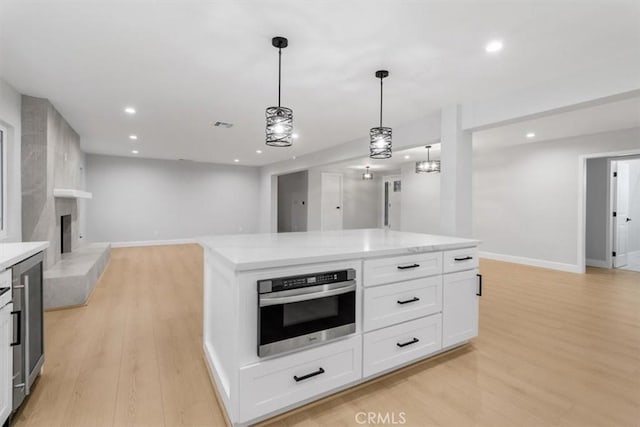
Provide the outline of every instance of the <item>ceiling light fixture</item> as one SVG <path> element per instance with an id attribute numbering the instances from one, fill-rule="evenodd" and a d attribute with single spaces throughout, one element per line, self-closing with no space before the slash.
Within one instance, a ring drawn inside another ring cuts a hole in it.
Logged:
<path id="1" fill-rule="evenodd" d="M 256 150 L 257 155 L 258 154 L 262 154 L 262 150 Z"/>
<path id="2" fill-rule="evenodd" d="M 137 135 L 129 135 L 129 139 L 133 140 L 137 140 L 138 139 Z"/>
<path id="3" fill-rule="evenodd" d="M 362 180 L 373 180 L 373 175 L 370 171 L 370 166 L 367 165 L 366 167 L 366 171 L 362 174 Z"/>
<path id="4" fill-rule="evenodd" d="M 132 150 L 131 153 L 133 154 L 137 154 L 140 152 L 137 150 Z"/>
<path id="5" fill-rule="evenodd" d="M 420 161 L 416 162 L 415 173 L 420 173 L 441 172 L 441 163 L 439 160 L 435 160 L 431 161 L 430 158 L 430 150 L 431 146 L 429 145 L 425 147 L 428 152 L 428 157 L 427 161 Z"/>
<path id="6" fill-rule="evenodd" d="M 405 155 L 404 158 L 404 159 L 408 159 L 406 160 L 410 159 L 410 156 L 409 155 Z"/>
<path id="7" fill-rule="evenodd" d="M 530 132 L 526 134 L 526 137 L 529 138 L 534 138 L 536 136 L 534 132 Z"/>
<path id="8" fill-rule="evenodd" d="M 389 76 L 389 72 L 386 70 L 379 70 L 375 72 L 375 77 L 380 79 L 380 120 L 379 127 L 370 128 L 370 152 L 369 157 L 376 159 L 384 159 L 392 157 L 392 128 L 382 126 L 383 100 L 383 79 Z"/>
<path id="9" fill-rule="evenodd" d="M 485 47 L 486 52 L 490 53 L 494 53 L 499 51 L 503 49 L 503 42 L 500 40 L 491 40 Z"/>
<path id="10" fill-rule="evenodd" d="M 274 37 L 271 44 L 278 49 L 278 107 L 268 107 L 266 110 L 266 145 L 277 147 L 287 147 L 292 145 L 293 114 L 292 109 L 281 106 L 281 57 L 282 49 L 288 47 L 288 40 L 283 37 Z"/>
<path id="11" fill-rule="evenodd" d="M 131 107 L 126 107 L 124 110 L 125 113 L 130 114 L 135 114 L 136 112 L 135 108 Z"/>
<path id="12" fill-rule="evenodd" d="M 234 159 L 234 162 L 237 163 L 241 160 L 238 159 Z"/>

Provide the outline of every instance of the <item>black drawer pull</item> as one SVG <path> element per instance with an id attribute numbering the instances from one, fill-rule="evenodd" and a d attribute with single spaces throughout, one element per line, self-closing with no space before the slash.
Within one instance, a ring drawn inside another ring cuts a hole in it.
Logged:
<path id="1" fill-rule="evenodd" d="M 400 270 L 411 269 L 420 267 L 420 264 L 414 264 L 410 265 L 402 266 L 398 266 L 396 267 Z"/>
<path id="2" fill-rule="evenodd" d="M 323 368 L 319 368 L 318 370 L 308 374 L 304 375 L 300 377 L 294 375 L 294 377 L 293 377 L 296 382 L 302 381 L 321 374 L 325 373 L 325 371 Z"/>
<path id="3" fill-rule="evenodd" d="M 11 343 L 10 342 L 10 346 L 14 346 L 21 345 L 21 322 L 22 324 L 21 317 L 21 310 L 17 310 L 19 311 L 13 311 L 12 310 L 11 315 L 17 314 L 17 340 Z"/>
<path id="4" fill-rule="evenodd" d="M 469 256 L 465 256 L 467 257 L 458 258 L 454 258 L 455 261 L 464 261 L 473 259 L 473 257 Z"/>
<path id="5" fill-rule="evenodd" d="M 477 276 L 479 279 L 479 292 L 475 294 L 478 296 L 482 296 L 482 276 L 481 274 L 477 274 Z"/>
<path id="6" fill-rule="evenodd" d="M 419 301 L 421 299 L 417 297 L 413 297 L 412 299 L 402 301 L 398 300 L 397 303 L 402 305 L 405 304 Z"/>
<path id="7" fill-rule="evenodd" d="M 401 348 L 406 346 L 414 344 L 419 342 L 419 339 L 414 337 L 412 340 L 404 343 L 397 343 L 397 346 Z"/>

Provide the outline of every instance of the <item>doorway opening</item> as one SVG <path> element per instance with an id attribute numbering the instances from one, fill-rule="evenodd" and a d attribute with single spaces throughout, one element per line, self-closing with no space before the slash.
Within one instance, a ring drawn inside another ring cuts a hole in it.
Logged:
<path id="1" fill-rule="evenodd" d="M 382 223 L 384 228 L 399 231 L 401 228 L 401 199 L 402 183 L 400 175 L 383 176 L 383 196 Z"/>
<path id="2" fill-rule="evenodd" d="M 626 269 L 640 272 L 640 156 L 619 156 L 617 157 L 607 157 L 591 158 L 586 160 L 585 240 L 585 262 L 587 266 Z"/>

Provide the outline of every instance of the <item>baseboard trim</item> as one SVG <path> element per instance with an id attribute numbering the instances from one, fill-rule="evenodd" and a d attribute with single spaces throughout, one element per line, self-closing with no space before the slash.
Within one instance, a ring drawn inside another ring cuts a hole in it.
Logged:
<path id="1" fill-rule="evenodd" d="M 181 239 L 159 240 L 137 241 L 119 242 L 115 242 L 111 243 L 112 248 L 142 247 L 149 246 L 177 245 L 197 243 L 196 239 L 191 238 L 189 239 Z"/>
<path id="2" fill-rule="evenodd" d="M 586 265 L 588 266 L 602 268 L 610 268 L 606 261 L 602 260 L 590 259 L 586 259 Z"/>
<path id="3" fill-rule="evenodd" d="M 481 251 L 479 254 L 480 257 L 494 260 L 514 263 L 538 267 L 574 273 L 583 273 L 582 269 L 577 265 L 562 263 L 538 259 L 517 256 L 494 253 Z"/>

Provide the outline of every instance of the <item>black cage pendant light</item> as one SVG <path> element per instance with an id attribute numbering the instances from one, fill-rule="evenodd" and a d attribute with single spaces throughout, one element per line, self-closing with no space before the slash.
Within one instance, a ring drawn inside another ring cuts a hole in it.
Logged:
<path id="1" fill-rule="evenodd" d="M 374 173 L 370 172 L 370 166 L 366 166 L 366 170 L 365 171 L 362 175 L 362 180 L 373 180 L 373 174 Z"/>
<path id="2" fill-rule="evenodd" d="M 293 119 L 293 114 L 292 109 L 281 106 L 281 60 L 282 50 L 288 46 L 288 42 L 287 38 L 281 37 L 274 37 L 271 44 L 278 49 L 278 103 L 277 107 L 273 106 L 266 109 L 266 145 L 277 147 L 287 147 L 292 145 Z"/>
<path id="3" fill-rule="evenodd" d="M 441 163 L 439 160 L 435 160 L 431 161 L 430 158 L 430 150 L 431 146 L 429 145 L 425 147 L 428 152 L 428 157 L 427 161 L 420 161 L 416 162 L 415 173 L 422 173 L 441 172 Z"/>
<path id="4" fill-rule="evenodd" d="M 375 72 L 375 77 L 380 79 L 380 120 L 379 127 L 370 128 L 370 152 L 369 157 L 376 159 L 384 159 L 392 157 L 392 129 L 389 127 L 383 127 L 382 124 L 383 102 L 383 79 L 389 76 L 389 72 L 386 70 L 379 70 Z"/>

